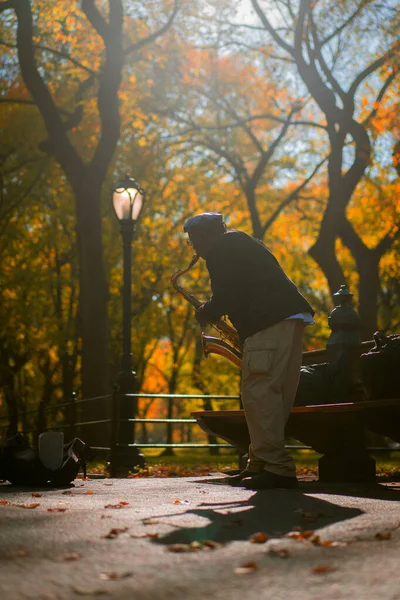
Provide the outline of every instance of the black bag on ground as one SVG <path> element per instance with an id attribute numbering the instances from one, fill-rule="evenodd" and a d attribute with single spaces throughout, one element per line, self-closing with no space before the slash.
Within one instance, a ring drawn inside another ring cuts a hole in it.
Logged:
<path id="1" fill-rule="evenodd" d="M 400 366 L 400 335 L 392 335 L 386 336 L 380 332 L 376 332 L 374 335 L 375 346 L 367 353 L 362 354 L 360 358 L 360 363 L 362 380 L 368 399 L 372 400 L 396 398 L 400 398 L 400 382 L 399 378 Z"/>
<path id="2" fill-rule="evenodd" d="M 0 450 L 0 479 L 19 486 L 43 486 L 49 484 L 56 487 L 68 486 L 76 477 L 81 467 L 86 477 L 86 465 L 91 456 L 90 448 L 81 440 L 77 438 L 64 445 L 63 440 L 62 434 L 56 434 L 49 432 L 42 434 L 39 438 L 39 450 L 29 445 L 27 440 L 21 433 L 17 434 L 8 440 L 7 446 Z"/>

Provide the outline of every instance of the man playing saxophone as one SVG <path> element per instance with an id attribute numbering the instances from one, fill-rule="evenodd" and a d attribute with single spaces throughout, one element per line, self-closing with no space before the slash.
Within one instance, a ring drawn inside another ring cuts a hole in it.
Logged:
<path id="1" fill-rule="evenodd" d="M 294 284 L 286 275 L 275 257 L 263 243 L 242 231 L 228 230 L 220 213 L 205 213 L 189 218 L 183 229 L 189 236 L 188 242 L 200 257 L 204 259 L 211 279 L 212 298 L 196 309 L 196 318 L 202 326 L 218 321 L 223 315 L 227 315 L 239 334 L 243 347 L 241 394 L 251 441 L 247 466 L 240 474 L 229 478 L 228 483 L 242 485 L 248 489 L 293 488 L 297 486 L 295 463 L 285 448 L 284 429 L 295 399 L 299 379 L 302 356 L 303 333 L 305 325 L 313 322 L 313 309 Z"/>

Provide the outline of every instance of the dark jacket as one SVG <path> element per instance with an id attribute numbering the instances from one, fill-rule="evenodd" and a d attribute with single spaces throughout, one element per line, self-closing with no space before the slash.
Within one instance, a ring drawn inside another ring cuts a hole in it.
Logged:
<path id="1" fill-rule="evenodd" d="M 217 238 L 206 258 L 206 263 L 211 279 L 212 298 L 201 309 L 202 316 L 213 322 L 217 321 L 222 315 L 227 315 L 237 330 L 242 342 L 248 337 L 285 319 L 300 312 L 314 313 L 313 309 L 294 284 L 286 275 L 277 260 L 263 243 L 241 231 L 231 230 Z"/>

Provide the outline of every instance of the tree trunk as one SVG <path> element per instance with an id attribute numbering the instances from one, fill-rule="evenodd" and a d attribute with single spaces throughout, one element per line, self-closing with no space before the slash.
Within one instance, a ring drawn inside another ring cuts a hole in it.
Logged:
<path id="1" fill-rule="evenodd" d="M 341 285 L 345 283 L 345 278 L 343 270 L 337 258 L 335 249 L 336 235 L 334 232 L 330 231 L 328 226 L 325 227 L 321 225 L 320 233 L 316 242 L 309 248 L 308 253 L 316 262 L 326 277 L 331 295 L 337 292 Z"/>
<path id="2" fill-rule="evenodd" d="M 378 300 L 380 288 L 379 263 L 379 258 L 369 250 L 367 255 L 363 257 L 363 260 L 358 263 L 359 281 L 359 306 L 358 310 L 361 320 L 361 332 L 363 340 L 371 340 L 373 335 L 378 330 Z"/>
<path id="3" fill-rule="evenodd" d="M 80 325 L 80 331 L 82 338 L 82 394 L 84 398 L 93 398 L 110 394 L 109 367 L 109 334 L 107 305 L 108 301 L 108 289 L 105 271 L 102 246 L 100 201 L 101 191 L 101 181 L 95 181 L 93 177 L 87 177 L 84 183 L 76 193 L 77 225 L 77 233 L 79 253 L 79 271 L 80 293 L 79 297 Z M 110 418 L 110 402 L 106 400 L 96 400 L 82 404 L 81 417 L 82 421 L 99 420 Z M 104 446 L 109 427 L 105 424 L 86 426 L 80 433 L 85 441 L 94 446 Z"/>
<path id="4" fill-rule="evenodd" d="M 77 232 L 79 252 L 80 308 L 80 324 L 83 343 L 82 352 L 82 371 L 85 375 L 82 391 L 84 397 L 92 397 L 106 394 L 110 392 L 109 371 L 109 340 L 107 304 L 108 300 L 108 291 L 103 256 L 101 229 L 100 194 L 101 182 L 92 181 L 88 178 L 84 185 L 76 194 L 77 218 Z"/>

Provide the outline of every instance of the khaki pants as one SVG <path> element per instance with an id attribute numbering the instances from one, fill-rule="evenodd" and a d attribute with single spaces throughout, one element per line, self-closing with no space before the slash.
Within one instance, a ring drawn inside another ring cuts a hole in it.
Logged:
<path id="1" fill-rule="evenodd" d="M 296 473 L 295 463 L 285 449 L 284 428 L 294 402 L 299 380 L 302 355 L 304 324 L 302 320 L 293 319 L 283 321 L 251 336 L 245 340 L 243 352 L 243 371 L 241 388 L 243 404 L 250 436 L 249 460 L 246 469 L 253 472 L 258 472 L 264 469 L 279 475 L 293 477 Z"/>

